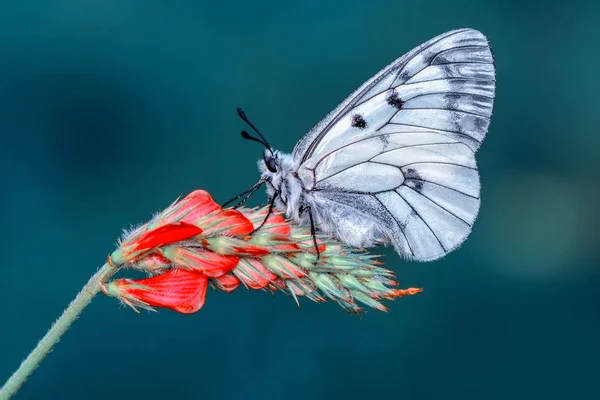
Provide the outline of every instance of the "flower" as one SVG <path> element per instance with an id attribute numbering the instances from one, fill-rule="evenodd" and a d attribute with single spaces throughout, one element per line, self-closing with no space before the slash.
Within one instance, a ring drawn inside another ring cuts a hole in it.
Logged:
<path id="1" fill-rule="evenodd" d="M 207 285 L 228 292 L 236 290 L 241 284 L 249 288 L 284 292 L 297 300 L 303 296 L 318 302 L 333 300 L 350 312 L 359 313 L 364 310 L 359 304 L 382 311 L 388 310 L 381 301 L 419 293 L 421 288 L 397 289 L 392 272 L 381 267 L 377 257 L 360 250 L 352 249 L 330 237 L 321 235 L 316 238 L 320 256 L 318 258 L 313 237 L 309 228 L 289 223 L 280 213 L 268 215 L 268 208 L 252 209 L 222 209 L 206 191 L 196 190 L 153 217 L 150 222 L 124 234 L 119 246 L 109 257 L 110 264 L 143 270 L 152 277 L 137 280 L 118 279 L 102 286 L 103 293 L 117 298 L 137 311 L 138 307 L 150 309 L 156 307 L 169 308 L 182 313 L 194 313 L 204 306 Z"/>
<path id="2" fill-rule="evenodd" d="M 214 202 L 208 192 L 201 190 L 196 190 L 180 201 L 177 201 L 161 213 L 157 215 L 148 223 L 126 234 L 126 238 L 120 243 L 120 247 L 107 258 L 110 265 L 121 265 L 138 261 L 158 247 L 189 239 L 201 233 L 202 229 L 194 224 L 197 219 L 222 209 Z"/>
<path id="3" fill-rule="evenodd" d="M 153 306 L 170 308 L 181 313 L 192 313 L 197 311 L 204 305 L 206 292 L 208 284 L 208 278 L 204 275 L 180 269 L 171 269 L 163 274 L 140 280 L 118 279 L 101 286 L 101 290 L 107 295 L 120 298 L 123 302 L 137 311 L 136 306 L 152 310 Z"/>
<path id="4" fill-rule="evenodd" d="M 167 224 L 146 232 L 122 244 L 120 249 L 114 252 L 109 257 L 109 263 L 116 265 L 120 265 L 126 262 L 133 262 L 142 258 L 156 248 L 189 239 L 203 232 L 198 226 L 184 222 L 177 222 L 175 223 Z"/>

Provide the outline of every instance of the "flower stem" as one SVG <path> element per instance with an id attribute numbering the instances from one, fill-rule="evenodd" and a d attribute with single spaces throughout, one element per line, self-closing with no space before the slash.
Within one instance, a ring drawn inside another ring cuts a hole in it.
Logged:
<path id="1" fill-rule="evenodd" d="M 106 282 L 118 269 L 118 267 L 112 267 L 107 263 L 97 271 L 64 311 L 62 315 L 55 322 L 43 338 L 42 338 L 34 349 L 21 364 L 0 390 L 0 400 L 7 400 L 15 394 L 26 380 L 68 329 L 100 289 L 100 284 Z"/>

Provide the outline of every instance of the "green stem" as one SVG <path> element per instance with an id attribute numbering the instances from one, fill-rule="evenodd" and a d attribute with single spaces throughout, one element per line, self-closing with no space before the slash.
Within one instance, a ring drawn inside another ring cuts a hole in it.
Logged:
<path id="1" fill-rule="evenodd" d="M 64 311 L 62 315 L 56 321 L 34 349 L 21 364 L 0 390 L 0 400 L 8 400 L 15 394 L 26 380 L 68 329 L 94 297 L 100 289 L 100 284 L 105 282 L 119 269 L 106 264 L 102 268 L 97 271 Z"/>

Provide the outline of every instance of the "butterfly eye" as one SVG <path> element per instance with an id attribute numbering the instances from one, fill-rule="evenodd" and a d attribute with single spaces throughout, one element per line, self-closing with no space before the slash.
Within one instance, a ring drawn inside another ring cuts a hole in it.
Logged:
<path id="1" fill-rule="evenodd" d="M 275 158 L 273 157 L 266 157 L 264 160 L 268 170 L 272 173 L 278 172 L 277 171 L 275 160 Z"/>

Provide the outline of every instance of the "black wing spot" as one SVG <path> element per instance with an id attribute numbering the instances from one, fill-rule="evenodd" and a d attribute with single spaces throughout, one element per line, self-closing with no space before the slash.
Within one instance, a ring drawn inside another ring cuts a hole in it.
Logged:
<path id="1" fill-rule="evenodd" d="M 450 115 L 450 121 L 452 124 L 454 132 L 455 131 L 461 134 L 467 134 L 465 130 L 465 128 L 462 123 L 462 118 L 461 120 L 462 115 L 458 112 L 451 112 Z"/>
<path id="2" fill-rule="evenodd" d="M 405 221 L 398 221 L 401 231 L 404 233 L 408 224 L 408 220 L 410 216 L 410 215 L 403 220 Z M 408 238 L 407 241 L 408 243 Z"/>
<path id="3" fill-rule="evenodd" d="M 418 174 L 416 170 L 412 168 L 408 168 L 405 172 L 405 177 L 407 180 L 412 179 L 421 179 L 420 175 Z"/>
<path id="4" fill-rule="evenodd" d="M 487 129 L 488 124 L 488 120 L 485 118 L 481 117 L 477 117 L 476 119 L 475 117 L 475 125 L 478 130 L 483 131 Z"/>
<path id="5" fill-rule="evenodd" d="M 399 110 L 401 109 L 405 102 L 401 99 L 395 91 L 392 91 L 387 95 L 386 100 L 388 104 L 388 105 L 392 106 Z"/>
<path id="6" fill-rule="evenodd" d="M 412 184 L 411 187 L 416 191 L 420 193 L 422 193 L 421 192 L 423 188 L 423 183 L 422 178 L 415 169 L 411 168 L 408 168 L 404 173 L 405 180 L 410 182 Z"/>
<path id="7" fill-rule="evenodd" d="M 414 185 L 413 189 L 419 193 L 421 193 L 423 188 L 423 182 L 421 181 L 412 181 Z"/>
<path id="8" fill-rule="evenodd" d="M 462 95 L 446 94 L 444 97 L 446 101 L 446 107 L 449 109 L 453 110 L 458 109 L 459 105 L 459 101 L 461 100 Z"/>
<path id="9" fill-rule="evenodd" d="M 398 78 L 397 78 L 400 82 L 404 83 L 406 81 L 410 78 L 410 74 L 407 70 L 403 70 L 399 75 L 398 73 Z"/>
<path id="10" fill-rule="evenodd" d="M 384 134 L 379 136 L 380 141 L 383 143 L 383 150 L 386 150 L 388 146 L 390 141 L 389 138 L 389 134 Z"/>
<path id="11" fill-rule="evenodd" d="M 359 114 L 355 114 L 352 116 L 352 120 L 351 125 L 358 128 L 363 129 L 367 127 L 367 124 L 364 118 Z"/>

